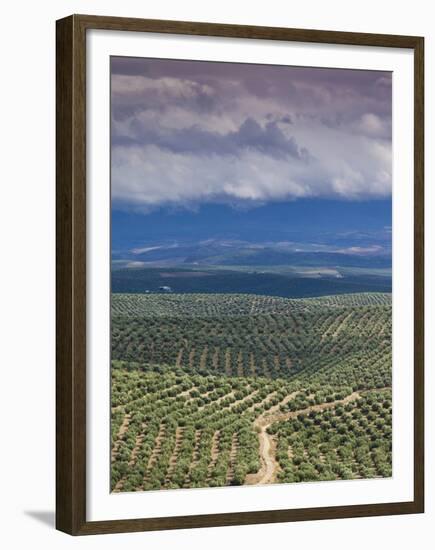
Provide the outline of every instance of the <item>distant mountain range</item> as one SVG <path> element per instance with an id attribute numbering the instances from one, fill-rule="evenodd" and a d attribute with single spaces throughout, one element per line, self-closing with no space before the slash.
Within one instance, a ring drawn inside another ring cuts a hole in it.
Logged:
<path id="1" fill-rule="evenodd" d="M 114 251 L 112 258 L 116 261 L 123 260 L 123 266 L 137 267 L 194 265 L 203 266 L 296 266 L 319 267 L 391 268 L 391 255 L 388 249 L 379 245 L 346 247 L 342 248 L 330 245 L 315 245 L 311 243 L 272 242 L 260 243 L 212 239 L 202 241 L 190 242 L 149 243 L 145 246 L 122 251 Z"/>
<path id="2" fill-rule="evenodd" d="M 197 208 L 159 209 L 141 213 L 112 210 L 112 292 L 159 292 L 159 288 L 168 287 L 171 292 L 244 293 L 290 297 L 315 296 L 356 292 L 391 292 L 391 200 L 360 202 L 352 201 L 300 200 L 295 202 L 273 203 L 247 209 L 242 209 L 220 204 L 201 205 Z"/>

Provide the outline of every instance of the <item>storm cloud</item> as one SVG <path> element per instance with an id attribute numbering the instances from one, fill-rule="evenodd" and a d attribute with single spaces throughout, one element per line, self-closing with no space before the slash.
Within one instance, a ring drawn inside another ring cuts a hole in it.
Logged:
<path id="1" fill-rule="evenodd" d="M 115 204 L 138 209 L 168 204 L 191 206 L 202 202 L 253 203 L 309 197 L 356 199 L 384 198 L 391 194 L 391 74 L 385 72 L 248 65 L 224 63 L 122 58 L 112 58 L 111 100 L 112 128 L 112 197 Z"/>

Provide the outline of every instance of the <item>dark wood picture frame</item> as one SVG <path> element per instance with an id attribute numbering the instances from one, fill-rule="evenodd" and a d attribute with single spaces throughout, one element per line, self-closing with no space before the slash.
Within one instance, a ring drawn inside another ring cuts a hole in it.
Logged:
<path id="1" fill-rule="evenodd" d="M 420 37 L 248 26 L 77 15 L 73 15 L 57 21 L 56 44 L 57 137 L 56 141 L 57 217 L 57 297 L 56 436 L 56 528 L 72 535 L 76 535 L 283 522 L 418 513 L 424 512 L 424 367 L 423 363 L 424 305 L 424 218 L 424 39 Z M 230 513 L 89 522 L 86 517 L 86 190 L 86 34 L 88 29 L 166 33 L 221 37 L 229 37 L 412 49 L 414 53 L 414 189 L 415 196 L 414 227 L 414 301 L 415 305 L 414 352 L 414 499 L 408 502 Z"/>

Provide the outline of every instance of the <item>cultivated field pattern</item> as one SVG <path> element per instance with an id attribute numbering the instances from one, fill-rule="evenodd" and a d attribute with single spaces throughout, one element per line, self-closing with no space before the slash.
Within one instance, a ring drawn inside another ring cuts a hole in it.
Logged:
<path id="1" fill-rule="evenodd" d="M 112 491 L 129 491 L 384 477 L 391 477 L 391 295 L 374 293 L 298 299 L 236 294 L 112 294 Z"/>

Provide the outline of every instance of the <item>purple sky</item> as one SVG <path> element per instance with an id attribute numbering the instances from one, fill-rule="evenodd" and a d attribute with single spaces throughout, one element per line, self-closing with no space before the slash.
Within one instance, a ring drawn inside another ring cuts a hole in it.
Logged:
<path id="1" fill-rule="evenodd" d="M 112 58 L 112 196 L 115 202 L 125 207 L 147 210 L 159 205 L 189 206 L 207 202 L 253 205 L 300 198 L 371 199 L 390 197 L 391 190 L 391 73 L 364 71 L 131 58 Z"/>

